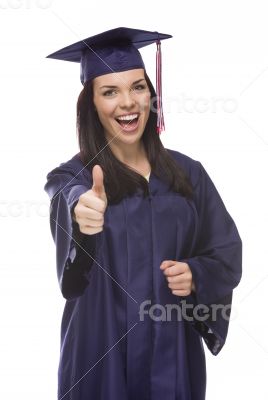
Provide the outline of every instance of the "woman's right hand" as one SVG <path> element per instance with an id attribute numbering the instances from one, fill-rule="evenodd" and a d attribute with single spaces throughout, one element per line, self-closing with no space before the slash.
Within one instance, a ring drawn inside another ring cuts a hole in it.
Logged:
<path id="1" fill-rule="evenodd" d="M 104 219 L 104 215 L 107 205 L 107 199 L 103 182 L 103 173 L 102 168 L 98 165 L 94 165 L 92 172 L 93 184 L 91 189 L 84 193 L 79 197 L 79 200 L 74 209 L 74 217 L 75 221 L 79 224 L 79 228 L 82 233 L 90 235 L 98 233 L 103 230 Z"/>

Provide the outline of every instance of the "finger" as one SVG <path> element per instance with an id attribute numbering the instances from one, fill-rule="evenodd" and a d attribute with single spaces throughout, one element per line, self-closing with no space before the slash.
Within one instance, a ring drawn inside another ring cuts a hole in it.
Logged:
<path id="1" fill-rule="evenodd" d="M 81 226 L 85 226 L 94 227 L 99 226 L 99 227 L 104 225 L 104 218 L 102 215 L 102 218 L 98 219 L 94 219 L 85 217 L 82 218 L 78 217 L 77 219 L 77 223 Z"/>
<path id="2" fill-rule="evenodd" d="M 105 221 L 101 220 L 103 221 L 88 220 L 88 221 L 83 220 L 80 224 L 82 227 L 89 228 L 96 228 L 103 227 L 103 222 Z"/>
<path id="3" fill-rule="evenodd" d="M 76 215 L 77 213 L 77 218 L 84 219 L 82 218 L 88 219 L 99 220 L 103 219 L 103 211 L 97 211 L 95 208 L 93 209 L 90 207 L 85 206 L 81 205 L 81 206 L 77 208 Z M 100 204 L 101 210 L 103 210 L 103 204 Z M 97 197 L 96 200 L 99 200 Z"/>
<path id="4" fill-rule="evenodd" d="M 189 282 L 184 282 L 182 283 L 169 283 L 168 286 L 170 289 L 175 290 L 189 290 L 191 285 L 190 284 Z"/>
<path id="5" fill-rule="evenodd" d="M 106 206 L 105 207 L 105 202 L 100 198 L 95 196 L 90 195 L 90 192 L 92 193 L 96 193 L 92 190 L 92 191 L 87 192 L 79 197 L 82 203 L 82 205 L 84 205 L 87 210 L 92 209 L 98 212 L 103 213 L 104 213 Z"/>
<path id="6" fill-rule="evenodd" d="M 177 262 L 173 260 L 166 260 L 162 262 L 160 266 L 160 269 L 164 271 L 164 270 L 173 265 Z"/>
<path id="7" fill-rule="evenodd" d="M 185 283 L 190 281 L 190 277 L 189 277 L 185 274 L 178 274 L 180 275 L 168 276 L 166 278 L 169 284 L 170 283 L 181 283 L 179 284 Z"/>
<path id="8" fill-rule="evenodd" d="M 190 290 L 172 290 L 172 294 L 173 294 L 177 296 L 186 296 L 190 295 Z"/>
<path id="9" fill-rule="evenodd" d="M 103 180 L 104 180 L 102 168 L 98 165 L 96 165 L 93 167 L 92 174 L 93 184 L 92 189 L 97 196 L 100 197 L 104 194 L 105 194 L 105 190 Z"/>
<path id="10" fill-rule="evenodd" d="M 185 272 L 185 267 L 184 263 L 176 262 L 176 264 L 174 264 L 168 267 L 164 272 L 165 275 L 168 276 L 172 276 L 182 274 Z"/>
<path id="11" fill-rule="evenodd" d="M 80 227 L 80 231 L 85 234 L 90 235 L 91 235 L 101 232 L 103 229 L 103 227 L 95 228 L 89 227 L 83 226 L 85 227 Z"/>

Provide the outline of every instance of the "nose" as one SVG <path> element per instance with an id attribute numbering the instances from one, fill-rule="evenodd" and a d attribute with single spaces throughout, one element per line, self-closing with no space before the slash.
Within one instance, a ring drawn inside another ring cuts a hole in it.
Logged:
<path id="1" fill-rule="evenodd" d="M 136 103 L 135 98 L 135 94 L 133 90 L 129 89 L 128 89 L 121 93 L 120 102 L 120 107 L 123 109 L 130 109 L 134 107 Z"/>

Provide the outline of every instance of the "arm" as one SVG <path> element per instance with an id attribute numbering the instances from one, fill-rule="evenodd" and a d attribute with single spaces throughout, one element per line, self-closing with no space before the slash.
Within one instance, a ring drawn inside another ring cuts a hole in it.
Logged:
<path id="1" fill-rule="evenodd" d="M 187 263 L 191 269 L 194 285 L 194 289 L 191 294 L 185 300 L 195 305 L 201 305 L 199 315 L 204 317 L 204 313 L 202 313 L 202 306 L 204 305 L 203 309 L 209 308 L 209 318 L 205 320 L 196 320 L 193 324 L 204 339 L 210 351 L 215 355 L 220 351 L 226 340 L 229 322 L 228 313 L 231 309 L 232 297 L 233 290 L 238 284 L 241 278 L 242 262 L 242 243 L 237 229 L 233 220 L 227 211 L 223 202 L 218 192 L 209 176 L 201 164 L 199 162 L 200 170 L 199 179 L 195 189 L 194 201 L 198 217 L 198 224 L 196 246 L 193 252 L 194 256 L 187 259 L 179 260 Z"/>
<path id="2" fill-rule="evenodd" d="M 44 189 L 49 194 L 51 202 L 50 207 L 50 224 L 52 236 L 56 246 L 56 260 L 58 281 L 64 298 L 71 299 L 82 295 L 88 284 L 90 275 L 90 271 L 95 258 L 97 234 L 93 235 L 86 235 L 80 232 L 79 227 L 73 218 L 73 210 L 81 194 L 87 191 L 90 184 L 89 180 L 82 174 L 77 174 L 73 171 L 59 166 L 47 175 L 47 182 Z"/>

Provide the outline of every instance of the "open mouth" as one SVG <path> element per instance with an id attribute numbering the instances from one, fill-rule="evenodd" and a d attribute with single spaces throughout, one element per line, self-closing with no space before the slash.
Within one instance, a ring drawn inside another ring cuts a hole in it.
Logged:
<path id="1" fill-rule="evenodd" d="M 124 131 L 131 131 L 137 128 L 138 124 L 139 116 L 139 114 L 129 114 L 131 115 L 127 115 L 121 116 L 116 118 L 116 120 L 121 127 Z"/>

